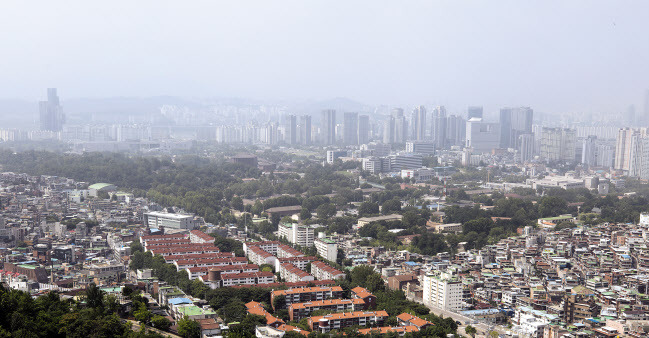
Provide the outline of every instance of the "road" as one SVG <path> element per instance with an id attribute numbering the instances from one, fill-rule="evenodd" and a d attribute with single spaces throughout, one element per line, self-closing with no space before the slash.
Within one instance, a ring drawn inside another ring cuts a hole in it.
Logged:
<path id="1" fill-rule="evenodd" d="M 181 338 L 183 337 L 177 335 L 154 328 L 150 326 L 146 326 L 147 330 L 155 332 L 161 334 L 162 336 L 176 338 Z M 138 332 L 141 330 L 141 326 L 139 322 L 132 320 L 125 320 L 132 324 L 132 327 L 133 331 Z"/>
<path id="2" fill-rule="evenodd" d="M 467 325 L 464 323 L 470 322 L 474 322 L 475 320 L 455 312 L 448 311 L 432 305 L 427 305 L 431 312 L 439 316 L 448 317 L 453 318 L 453 320 L 461 322 L 462 324 L 458 326 L 458 333 L 468 336 L 465 331 Z M 496 325 L 496 326 L 483 323 L 479 322 L 478 324 L 471 324 L 471 326 L 475 327 L 477 331 L 476 337 L 486 337 L 490 331 L 497 331 L 501 335 L 505 336 L 508 330 L 502 326 Z"/>

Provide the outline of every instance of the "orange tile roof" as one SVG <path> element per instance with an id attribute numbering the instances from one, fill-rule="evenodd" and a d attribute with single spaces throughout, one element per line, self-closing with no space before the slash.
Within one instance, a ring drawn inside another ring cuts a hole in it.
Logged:
<path id="1" fill-rule="evenodd" d="M 302 308 L 319 307 L 338 305 L 349 304 L 361 305 L 365 302 L 361 299 L 330 299 L 328 300 L 315 301 L 300 303 L 294 303 L 289 306 L 289 311 Z"/>
<path id="2" fill-rule="evenodd" d="M 354 318 L 371 317 L 388 317 L 387 311 L 382 310 L 380 311 L 370 311 L 366 312 L 362 311 L 351 312 L 335 313 L 323 316 L 318 316 L 310 317 L 309 320 L 314 323 L 319 321 L 320 319 L 337 320 Z"/>
<path id="3" fill-rule="evenodd" d="M 398 314 L 397 319 L 398 319 L 416 326 L 420 328 L 423 326 L 428 325 L 434 325 L 430 322 L 425 320 L 411 314 L 407 313 L 403 313 L 399 315 Z"/>
<path id="4" fill-rule="evenodd" d="M 386 334 L 391 332 L 400 333 L 417 332 L 420 330 L 416 326 L 408 325 L 410 326 L 388 327 L 380 327 L 363 329 L 359 329 L 358 332 L 363 335 L 374 334 Z"/>

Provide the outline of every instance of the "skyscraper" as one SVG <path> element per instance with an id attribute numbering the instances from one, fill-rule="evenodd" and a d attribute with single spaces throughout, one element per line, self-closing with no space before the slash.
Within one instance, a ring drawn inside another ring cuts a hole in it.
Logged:
<path id="1" fill-rule="evenodd" d="M 369 116 L 367 115 L 359 115 L 358 124 L 358 144 L 364 144 L 368 142 L 369 140 L 369 132 L 370 128 L 369 121 Z"/>
<path id="2" fill-rule="evenodd" d="M 592 135 L 582 140 L 582 156 L 581 163 L 587 166 L 596 166 L 597 155 L 596 150 L 597 152 L 597 137 Z"/>
<path id="3" fill-rule="evenodd" d="M 488 153 L 499 146 L 500 132 L 500 125 L 497 123 L 488 123 L 479 118 L 472 118 L 467 121 L 466 128 L 466 147 L 471 148 L 477 153 Z"/>
<path id="4" fill-rule="evenodd" d="M 630 128 L 624 128 L 619 130 L 616 140 L 616 144 L 614 165 L 614 169 L 619 170 L 628 171 L 630 166 L 631 146 L 632 138 L 633 134 L 638 131 Z"/>
<path id="5" fill-rule="evenodd" d="M 344 113 L 343 140 L 344 145 L 353 145 L 358 144 L 358 113 L 346 112 Z"/>
<path id="6" fill-rule="evenodd" d="M 469 106 L 467 112 L 467 119 L 476 118 L 483 118 L 483 107 L 481 106 Z"/>
<path id="7" fill-rule="evenodd" d="M 311 143 L 311 116 L 309 115 L 304 115 L 300 116 L 300 143 L 306 145 L 310 145 Z"/>
<path id="8" fill-rule="evenodd" d="M 395 119 L 393 116 L 389 116 L 384 122 L 383 131 L 383 143 L 390 144 L 395 142 Z"/>
<path id="9" fill-rule="evenodd" d="M 47 91 L 48 100 L 39 102 L 40 120 L 40 129 L 46 131 L 52 131 L 57 132 L 62 130 L 63 123 L 65 122 L 65 116 L 60 105 L 59 99 L 56 88 L 48 88 Z"/>
<path id="10" fill-rule="evenodd" d="M 418 106 L 414 111 L 414 139 L 420 141 L 426 139 L 426 110 L 424 106 Z"/>
<path id="11" fill-rule="evenodd" d="M 286 143 L 290 144 L 291 145 L 296 145 L 297 143 L 297 117 L 294 115 L 288 115 L 286 121 Z"/>
<path id="12" fill-rule="evenodd" d="M 534 135 L 530 134 L 523 134 L 519 136 L 520 139 L 518 151 L 519 150 L 520 159 L 521 163 L 529 162 L 533 158 L 534 154 Z"/>
<path id="13" fill-rule="evenodd" d="M 325 145 L 335 144 L 336 140 L 336 110 L 323 110 L 322 113 L 321 126 L 322 140 Z"/>
<path id="14" fill-rule="evenodd" d="M 451 115 L 446 118 L 446 133 L 447 145 L 452 146 L 463 146 L 465 142 L 466 134 L 466 121 L 463 117 L 455 115 Z"/>
<path id="15" fill-rule="evenodd" d="M 501 148 L 518 148 L 521 134 L 532 133 L 533 111 L 530 107 L 518 107 L 516 108 L 502 108 L 500 112 L 501 136 L 500 143 Z"/>
<path id="16" fill-rule="evenodd" d="M 540 156 L 548 162 L 576 162 L 576 131 L 572 129 L 556 128 L 544 128 L 542 130 L 541 135 Z"/>
<path id="17" fill-rule="evenodd" d="M 432 114 L 431 133 L 433 141 L 437 148 L 444 148 L 446 145 L 447 136 L 446 133 L 447 119 L 446 114 L 446 110 L 444 106 L 439 106 L 434 109 Z"/>

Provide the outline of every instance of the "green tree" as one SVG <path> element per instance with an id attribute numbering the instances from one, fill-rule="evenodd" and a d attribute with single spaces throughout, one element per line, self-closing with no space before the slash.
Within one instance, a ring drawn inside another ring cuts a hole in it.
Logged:
<path id="1" fill-rule="evenodd" d="M 192 320 L 186 316 L 178 321 L 178 334 L 185 338 L 200 338 L 201 334 L 201 330 L 199 325 L 196 321 Z"/>
<path id="2" fill-rule="evenodd" d="M 151 318 L 152 314 L 151 313 L 146 307 L 147 306 L 141 306 L 140 309 L 135 312 L 134 311 L 134 316 L 137 321 L 143 324 L 147 324 Z"/>
<path id="3" fill-rule="evenodd" d="M 233 197 L 231 201 L 231 207 L 236 210 L 241 211 L 243 211 L 243 208 L 244 206 L 242 198 L 238 196 L 234 197 Z"/>
<path id="4" fill-rule="evenodd" d="M 88 307 L 95 309 L 103 308 L 103 304 L 104 292 L 99 289 L 94 283 L 90 283 L 86 290 L 86 298 Z"/>
<path id="5" fill-rule="evenodd" d="M 316 211 L 319 219 L 326 219 L 335 215 L 336 213 L 336 208 L 333 204 L 329 203 L 326 203 L 319 206 Z"/>
<path id="6" fill-rule="evenodd" d="M 302 220 L 306 220 L 311 218 L 312 216 L 311 212 L 306 208 L 304 207 L 302 207 L 300 214 L 300 219 Z"/>
<path id="7" fill-rule="evenodd" d="M 358 209 L 358 212 L 360 216 L 367 216 L 374 215 L 379 213 L 379 207 L 377 203 L 366 201 L 361 204 Z"/>
<path id="8" fill-rule="evenodd" d="M 152 326 L 156 328 L 161 330 L 166 331 L 170 328 L 172 323 L 166 317 L 158 315 L 154 315 L 151 321 Z"/>
<path id="9" fill-rule="evenodd" d="M 477 332 L 476 328 L 470 325 L 467 325 L 465 329 L 465 332 L 471 336 L 471 337 L 475 337 L 475 335 Z"/>
<path id="10" fill-rule="evenodd" d="M 400 200 L 396 199 L 392 199 L 385 202 L 381 205 L 381 212 L 385 215 L 391 214 L 393 213 L 400 212 L 401 210 L 401 204 Z"/>

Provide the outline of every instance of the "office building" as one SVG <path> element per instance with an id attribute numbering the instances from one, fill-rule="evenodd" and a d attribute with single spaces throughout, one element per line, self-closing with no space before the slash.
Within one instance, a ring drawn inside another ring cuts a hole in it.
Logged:
<path id="1" fill-rule="evenodd" d="M 346 112 L 344 114 L 343 137 L 343 141 L 345 145 L 354 145 L 358 144 L 358 132 L 359 126 L 358 121 L 359 123 L 358 113 Z"/>
<path id="2" fill-rule="evenodd" d="M 556 128 L 547 128 L 543 127 L 541 133 L 540 156 L 547 162 L 576 162 L 576 133 L 574 129 Z"/>
<path id="3" fill-rule="evenodd" d="M 321 126 L 322 142 L 327 145 L 335 144 L 336 140 L 336 110 L 324 110 L 322 113 Z"/>
<path id="4" fill-rule="evenodd" d="M 43 101 L 39 102 L 40 124 L 40 130 L 57 132 L 61 131 L 65 120 L 65 116 L 59 101 L 56 88 L 47 88 L 47 101 Z"/>
<path id="5" fill-rule="evenodd" d="M 423 301 L 425 305 L 438 307 L 448 311 L 458 311 L 462 310 L 464 306 L 463 295 L 463 288 L 461 280 L 446 272 L 438 273 L 429 272 L 424 276 L 423 287 Z"/>
<path id="6" fill-rule="evenodd" d="M 395 142 L 395 125 L 396 121 L 394 117 L 393 116 L 389 116 L 383 123 L 383 143 L 390 144 Z"/>
<path id="7" fill-rule="evenodd" d="M 288 115 L 286 121 L 285 132 L 286 130 L 285 142 L 291 145 L 296 145 L 297 143 L 298 138 L 297 131 L 297 117 L 294 115 Z"/>
<path id="8" fill-rule="evenodd" d="M 372 174 L 377 174 L 383 172 L 384 172 L 382 165 L 382 159 L 378 157 L 374 156 L 371 157 L 363 158 L 362 166 L 363 170 L 368 172 Z"/>
<path id="9" fill-rule="evenodd" d="M 304 145 L 310 145 L 312 140 L 311 133 L 311 116 L 309 115 L 304 115 L 300 117 L 300 143 Z"/>
<path id="10" fill-rule="evenodd" d="M 468 119 L 466 126 L 466 147 L 471 148 L 477 153 L 487 153 L 499 147 L 500 141 L 500 125 L 497 123 L 491 123 L 485 122 L 481 119 L 477 118 Z"/>
<path id="11" fill-rule="evenodd" d="M 406 150 L 404 150 L 408 153 L 414 153 L 426 155 L 434 155 L 435 151 L 435 146 L 432 142 L 414 141 L 409 141 L 411 142 L 406 142 Z"/>
<path id="12" fill-rule="evenodd" d="M 473 118 L 478 118 L 482 119 L 483 117 L 483 107 L 481 106 L 469 106 L 467 112 L 467 120 Z"/>
<path id="13" fill-rule="evenodd" d="M 421 154 L 416 154 L 404 153 L 402 154 L 391 155 L 388 157 L 390 160 L 390 171 L 400 171 L 404 169 L 412 169 L 421 168 L 423 165 L 423 158 Z"/>
<path id="14" fill-rule="evenodd" d="M 466 137 L 466 120 L 460 116 L 455 115 L 447 116 L 446 123 L 446 142 L 447 146 L 464 146 Z"/>
<path id="15" fill-rule="evenodd" d="M 419 141 L 425 140 L 427 136 L 426 131 L 426 110 L 424 106 L 419 106 L 413 111 L 413 115 L 414 124 L 413 122 L 414 132 L 413 139 Z"/>
<path id="16" fill-rule="evenodd" d="M 360 150 L 364 152 L 369 152 L 371 156 L 376 156 L 381 157 L 389 155 L 391 150 L 391 145 L 389 144 L 377 142 L 369 142 L 371 143 L 364 144 L 360 146 Z"/>
<path id="17" fill-rule="evenodd" d="M 446 146 L 447 137 L 446 133 L 447 129 L 447 121 L 446 110 L 444 106 L 437 106 L 433 111 L 432 116 L 431 131 L 432 139 L 437 147 L 442 148 Z"/>
<path id="18" fill-rule="evenodd" d="M 500 111 L 500 126 L 501 130 L 500 145 L 501 148 L 512 148 L 517 149 L 518 147 L 519 135 L 527 133 L 532 133 L 533 111 L 530 107 L 519 107 L 517 108 L 502 108 Z"/>
<path id="19" fill-rule="evenodd" d="M 359 115 L 358 120 L 358 139 L 357 144 L 364 144 L 368 142 L 370 137 L 370 127 L 369 116 L 367 115 Z"/>

